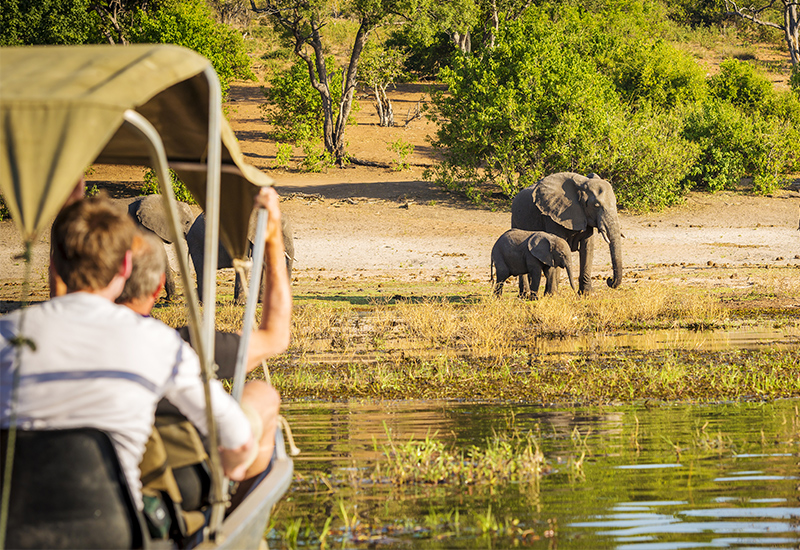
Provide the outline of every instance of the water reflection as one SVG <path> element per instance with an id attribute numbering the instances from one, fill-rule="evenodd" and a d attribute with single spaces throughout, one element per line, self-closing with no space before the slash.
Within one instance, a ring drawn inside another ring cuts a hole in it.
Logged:
<path id="1" fill-rule="evenodd" d="M 509 548 L 513 546 L 548 548 L 628 548 L 645 549 L 709 547 L 732 548 L 797 547 L 800 543 L 800 506 L 797 489 L 800 418 L 796 402 L 679 405 L 645 408 L 631 406 L 564 409 L 551 409 L 519 404 L 408 402 L 379 403 L 285 403 L 285 411 L 303 453 L 294 461 L 300 480 L 325 479 L 318 483 L 296 482 L 274 516 L 279 526 L 299 519 L 306 538 L 297 542 L 319 548 L 319 534 L 330 517 L 330 547 L 365 548 L 378 544 L 383 548 Z M 433 437 L 460 449 L 485 445 L 487 438 L 512 433 L 534 433 L 549 464 L 549 471 L 535 487 L 518 485 L 480 486 L 422 485 L 396 486 L 371 478 L 390 436 L 395 442 Z M 290 547 L 275 531 L 269 541 L 271 549 Z M 502 528 L 485 528 L 489 518 Z M 345 520 L 351 523 L 346 534 L 341 527 Z M 368 534 L 354 535 L 358 528 Z"/>

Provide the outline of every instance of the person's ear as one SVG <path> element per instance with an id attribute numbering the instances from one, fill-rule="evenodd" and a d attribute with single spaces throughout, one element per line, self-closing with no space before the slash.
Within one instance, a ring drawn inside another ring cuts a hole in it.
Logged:
<path id="1" fill-rule="evenodd" d="M 120 268 L 119 275 L 126 280 L 130 277 L 132 270 L 132 251 L 128 250 L 125 254 L 122 264 Z"/>
<path id="2" fill-rule="evenodd" d="M 160 278 L 159 284 L 157 286 L 152 297 L 155 301 L 157 301 L 159 296 L 165 285 L 166 273 L 163 273 Z"/>

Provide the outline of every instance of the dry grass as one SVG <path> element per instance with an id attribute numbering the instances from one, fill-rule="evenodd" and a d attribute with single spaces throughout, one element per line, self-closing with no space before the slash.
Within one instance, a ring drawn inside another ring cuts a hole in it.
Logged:
<path id="1" fill-rule="evenodd" d="M 674 287 L 657 284 L 646 284 L 580 297 L 568 292 L 534 301 L 524 301 L 512 296 L 482 298 L 473 303 L 456 303 L 443 299 L 428 298 L 418 302 L 378 303 L 365 312 L 337 303 L 336 307 L 315 303 L 296 306 L 293 319 L 293 340 L 290 351 L 296 354 L 325 351 L 359 351 L 363 352 L 401 350 L 405 353 L 438 351 L 455 353 L 481 359 L 506 356 L 538 339 L 563 338 L 588 333 L 611 332 L 632 328 L 639 329 L 676 327 L 709 328 L 726 322 L 729 314 L 717 297 L 702 291 L 688 291 L 676 292 Z"/>

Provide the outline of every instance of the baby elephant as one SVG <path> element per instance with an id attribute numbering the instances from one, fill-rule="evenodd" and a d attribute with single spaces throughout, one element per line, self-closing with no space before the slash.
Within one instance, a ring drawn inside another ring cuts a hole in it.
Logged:
<path id="1" fill-rule="evenodd" d="M 499 297 L 502 293 L 503 282 L 511 276 L 529 275 L 530 280 L 531 298 L 536 299 L 542 272 L 544 272 L 546 279 L 545 295 L 553 295 L 558 289 L 558 267 L 565 268 L 572 288 L 576 290 L 572 275 L 571 264 L 571 251 L 566 241 L 558 236 L 541 231 L 528 231 L 517 229 L 511 229 L 503 234 L 494 244 L 491 254 L 491 265 L 495 268 L 497 279 L 493 287 L 494 294 Z M 520 277 L 520 297 L 527 297 L 523 287 L 524 277 Z"/>

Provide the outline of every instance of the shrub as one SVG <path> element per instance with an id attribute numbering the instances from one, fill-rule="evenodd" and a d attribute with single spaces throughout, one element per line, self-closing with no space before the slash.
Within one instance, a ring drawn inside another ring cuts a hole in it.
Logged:
<path id="1" fill-rule="evenodd" d="M 686 102 L 694 102 L 704 99 L 707 94 L 705 72 L 691 57 L 662 41 L 649 44 L 645 41 L 635 40 L 628 43 L 616 50 L 608 70 L 621 97 L 629 103 L 645 103 L 657 107 L 670 109 Z"/>
<path id="2" fill-rule="evenodd" d="M 173 190 L 176 199 L 191 204 L 196 204 L 195 199 L 174 171 L 170 169 L 169 171 Z M 160 194 L 160 186 L 154 170 L 149 168 L 144 172 L 143 179 L 144 182 L 141 190 L 140 195 Z"/>
<path id="3" fill-rule="evenodd" d="M 618 125 L 613 136 L 615 140 L 607 156 L 598 163 L 598 171 L 613 182 L 618 204 L 635 211 L 657 210 L 679 203 L 686 192 L 685 177 L 697 162 L 700 148 L 683 136 L 683 121 L 677 113 L 670 114 L 642 109 L 637 112 L 617 121 Z"/>
<path id="4" fill-rule="evenodd" d="M 287 169 L 291 160 L 293 153 L 293 149 L 292 144 L 276 143 L 277 150 L 276 157 L 274 164 L 275 167 L 280 168 Z"/>
<path id="5" fill-rule="evenodd" d="M 727 59 L 720 64 L 720 73 L 710 78 L 711 93 L 716 98 L 730 103 L 746 112 L 757 111 L 768 115 L 774 110 L 775 93 L 771 82 L 751 65 L 745 62 L 734 59 Z"/>
<path id="6" fill-rule="evenodd" d="M 746 114 L 727 102 L 717 100 L 709 102 L 688 115 L 684 132 L 685 137 L 700 146 L 700 160 L 688 175 L 686 181 L 699 188 L 715 191 L 733 187 L 743 177 L 752 177 L 754 181 L 754 191 L 758 193 L 769 193 L 780 183 L 779 175 L 787 169 L 797 164 L 796 140 L 798 136 L 797 127 L 774 117 L 766 117 L 758 112 Z"/>
<path id="7" fill-rule="evenodd" d="M 11 219 L 10 211 L 9 211 L 7 206 L 1 194 L 0 196 L 0 221 L 5 221 Z"/>
<path id="8" fill-rule="evenodd" d="M 480 55 L 457 57 L 452 69 L 444 68 L 439 75 L 449 89 L 433 94 L 434 116 L 443 119 L 433 145 L 444 149 L 445 163 L 426 174 L 445 188 L 464 191 L 472 200 L 480 200 L 479 186 L 496 183 L 509 198 L 547 173 L 562 171 L 595 172 L 612 180 L 621 191 L 617 199 L 621 205 L 641 209 L 658 208 L 678 201 L 684 190 L 680 183 L 697 156 L 697 147 L 691 145 L 681 133 L 682 125 L 678 119 L 664 115 L 644 100 L 634 111 L 621 100 L 610 77 L 605 77 L 587 51 L 606 51 L 589 36 L 589 45 L 583 42 L 569 43 L 574 37 L 567 30 L 578 24 L 581 16 L 576 12 L 563 9 L 556 23 L 543 10 L 530 9 L 528 17 L 501 27 L 495 48 Z M 671 100 L 661 99 L 661 103 L 678 102 L 693 96 L 674 93 Z M 693 87 L 666 83 L 661 89 L 680 90 Z M 696 76 L 690 72 L 694 86 L 698 86 Z"/>
<path id="9" fill-rule="evenodd" d="M 400 138 L 399 138 L 389 144 L 389 149 L 398 155 L 398 160 L 393 162 L 395 170 L 400 171 L 408 169 L 410 166 L 407 158 L 414 152 L 414 146 Z"/>
<path id="10" fill-rule="evenodd" d="M 4 0 L 0 9 L 0 46 L 60 44 L 82 44 L 92 42 L 96 30 L 97 18 L 90 10 L 88 0 Z"/>
<path id="11" fill-rule="evenodd" d="M 322 135 L 323 121 L 322 99 L 319 93 L 311 84 L 306 63 L 298 58 L 288 69 L 277 72 L 270 81 L 270 87 L 262 91 L 269 103 L 262 105 L 266 121 L 273 125 L 276 139 L 297 142 L 312 138 L 317 138 Z M 328 73 L 331 79 L 331 92 L 341 94 L 343 71 L 336 68 L 334 57 L 328 57 L 325 62 Z M 334 104 L 338 103 L 339 97 L 333 98 Z"/>
<path id="12" fill-rule="evenodd" d="M 192 49 L 209 59 L 218 75 L 221 83 L 223 96 L 227 93 L 231 80 L 238 78 L 254 79 L 242 37 L 238 32 L 225 25 L 215 22 L 211 11 L 204 0 L 168 0 L 157 9 L 146 12 L 141 10 L 137 10 L 134 22 L 130 30 L 130 41 L 140 43 L 167 43 L 180 45 Z"/>
<path id="13" fill-rule="evenodd" d="M 800 64 L 793 66 L 789 82 L 791 88 L 800 99 Z"/>

